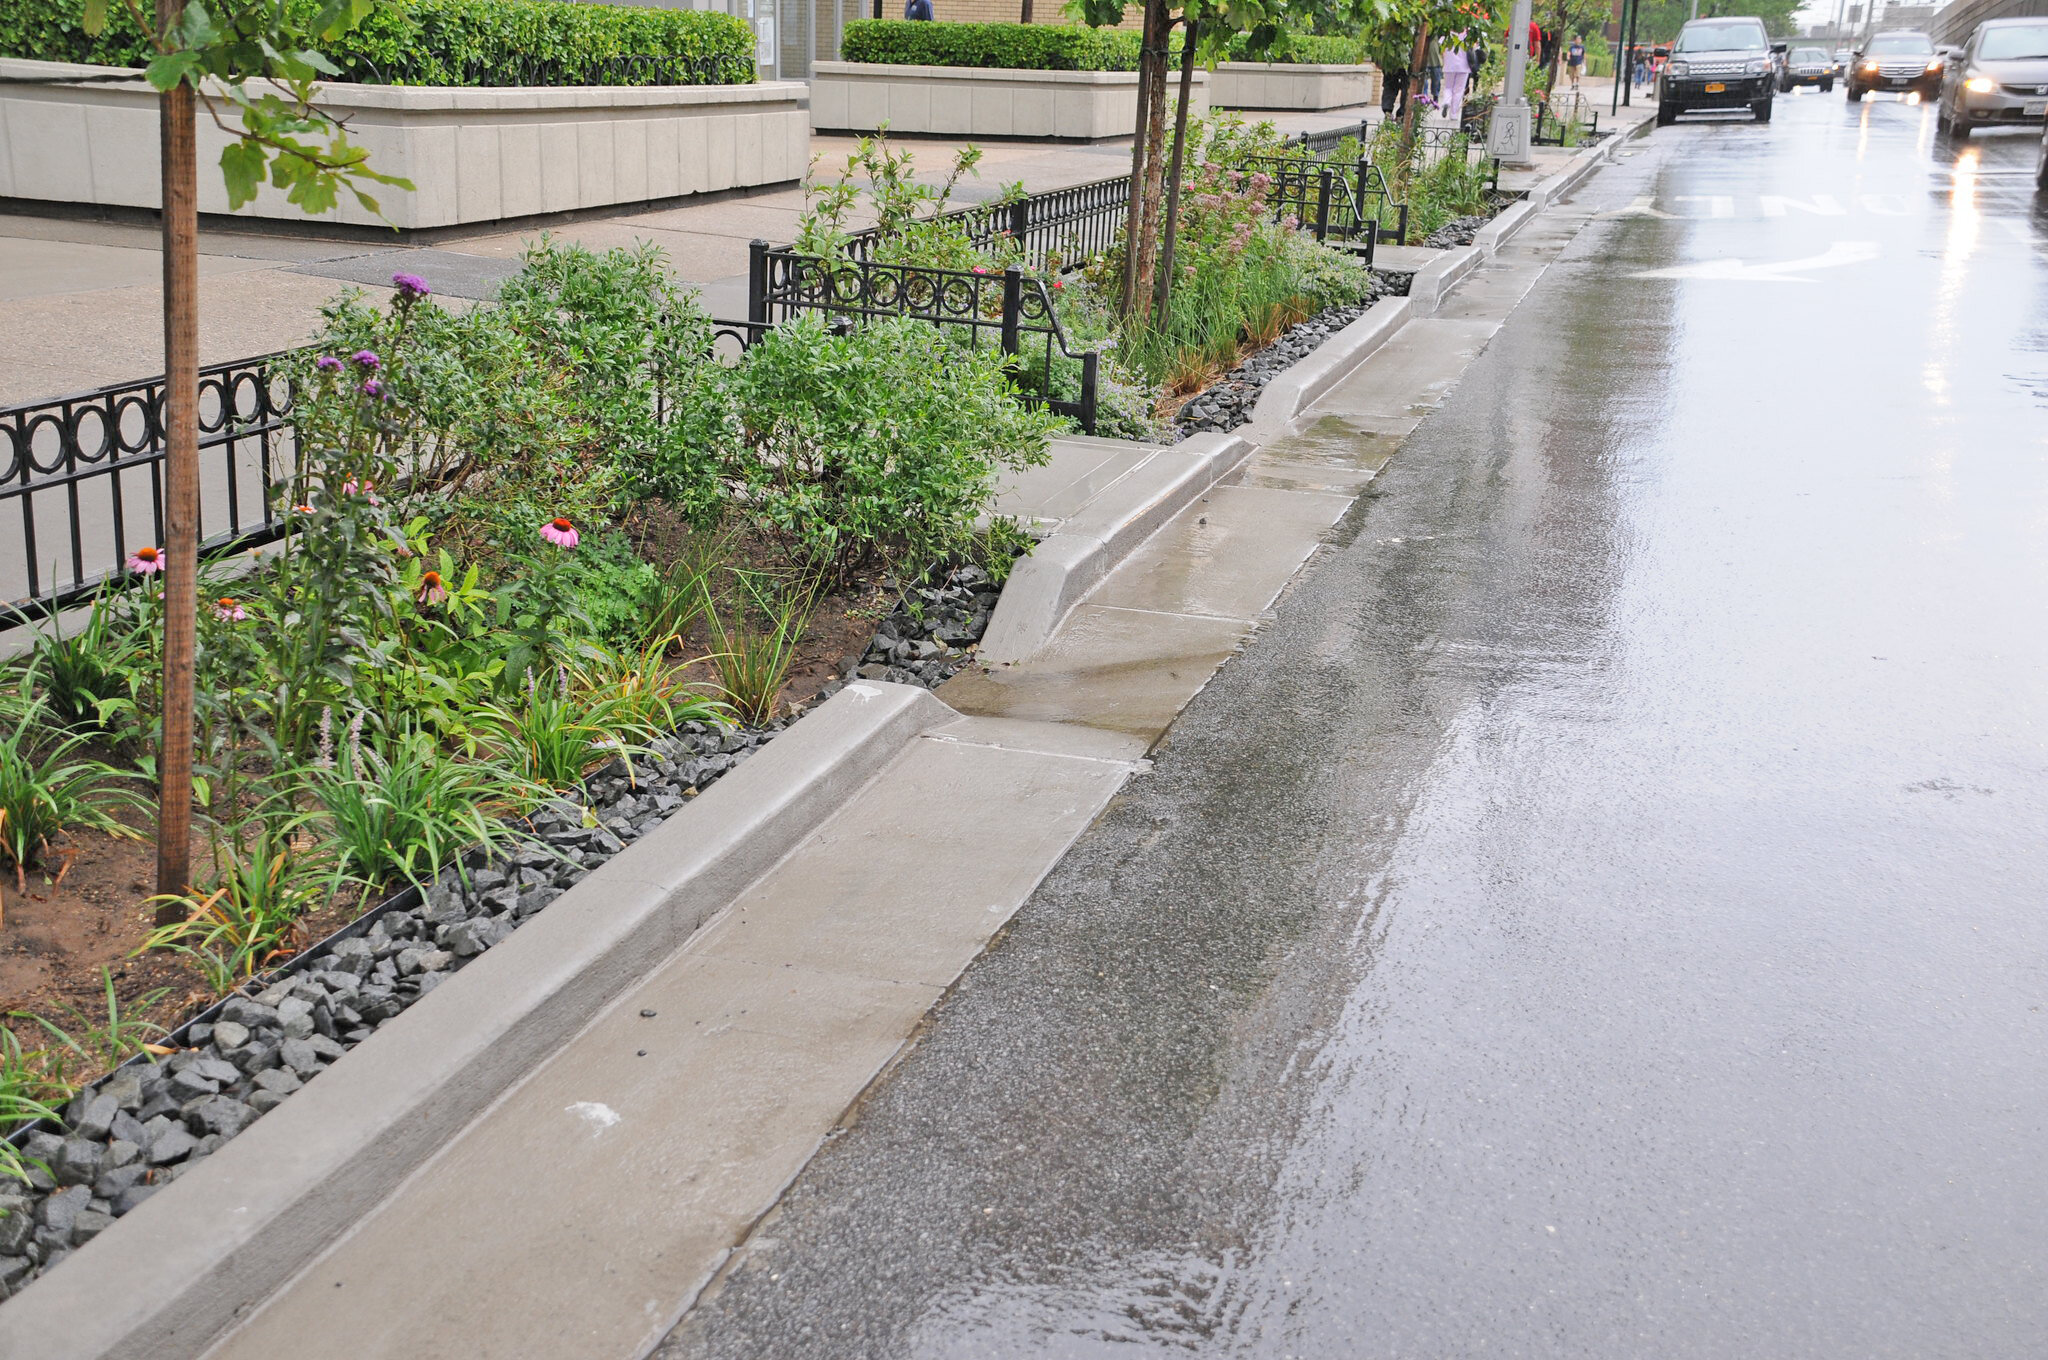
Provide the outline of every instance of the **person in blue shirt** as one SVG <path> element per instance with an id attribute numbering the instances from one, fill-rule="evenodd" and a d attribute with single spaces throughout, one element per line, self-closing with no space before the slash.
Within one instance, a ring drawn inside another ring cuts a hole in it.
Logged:
<path id="1" fill-rule="evenodd" d="M 906 0 L 904 15 L 905 20 L 922 21 L 931 21 L 935 17 L 931 0 Z"/>

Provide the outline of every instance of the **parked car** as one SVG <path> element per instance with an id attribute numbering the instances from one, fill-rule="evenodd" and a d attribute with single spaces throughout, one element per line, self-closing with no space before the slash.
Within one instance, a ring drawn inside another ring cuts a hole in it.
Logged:
<path id="1" fill-rule="evenodd" d="M 1853 60 L 1847 80 L 1847 97 L 1851 102 L 1860 101 L 1867 92 L 1882 91 L 1917 94 L 1927 101 L 1939 97 L 1944 64 L 1926 32 L 1899 30 L 1875 34 Z"/>
<path id="2" fill-rule="evenodd" d="M 1944 74 L 1936 122 L 1954 136 L 1967 137 L 1975 128 L 2048 121 L 2048 17 L 1992 19 L 1979 26 Z"/>
<path id="3" fill-rule="evenodd" d="M 1834 81 L 1833 63 L 1822 49 L 1807 47 L 1792 50 L 1781 69 L 1778 82 L 1779 92 L 1788 92 L 1797 87 L 1811 85 L 1818 86 L 1824 93 L 1832 91 Z"/>
<path id="4" fill-rule="evenodd" d="M 1770 121 L 1776 77 L 1774 55 L 1784 52 L 1784 44 L 1771 44 L 1762 20 L 1752 17 L 1700 19 L 1683 25 L 1657 82 L 1657 124 L 1669 125 L 1683 112 L 1748 108 L 1759 123 Z"/>

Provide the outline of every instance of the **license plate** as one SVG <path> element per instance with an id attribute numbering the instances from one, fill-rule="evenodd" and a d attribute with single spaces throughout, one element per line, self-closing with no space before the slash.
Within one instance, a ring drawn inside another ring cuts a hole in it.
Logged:
<path id="1" fill-rule="evenodd" d="M 2048 100 L 2026 101 L 2023 106 L 2023 116 L 2030 117 L 2039 117 L 2048 116 Z"/>
<path id="2" fill-rule="evenodd" d="M 1704 86 L 1704 92 L 1710 94 L 1716 94 L 1725 92 L 1727 87 L 1724 83 L 1709 83 Z"/>

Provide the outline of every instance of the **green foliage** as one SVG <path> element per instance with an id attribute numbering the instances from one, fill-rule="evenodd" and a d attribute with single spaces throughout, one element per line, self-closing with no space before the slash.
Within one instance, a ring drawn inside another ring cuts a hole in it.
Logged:
<path id="1" fill-rule="evenodd" d="M 407 85 L 634 85 L 675 83 L 675 68 L 660 63 L 618 64 L 620 57 L 705 59 L 713 84 L 751 83 L 755 78 L 755 39 L 744 20 L 717 12 L 574 3 L 569 0 L 383 0 L 360 16 L 354 27 L 321 41 L 321 51 L 344 80 Z M 134 67 L 147 66 L 155 55 L 144 14 L 116 2 L 98 36 L 86 32 L 87 0 L 12 0 L 0 9 L 0 55 Z M 311 26 L 325 7 L 325 0 L 283 0 L 282 5 L 254 0 L 216 0 L 211 10 L 216 26 L 242 25 L 246 19 L 275 18 L 291 30 Z"/>
<path id="2" fill-rule="evenodd" d="M 53 1075 L 45 1052 L 25 1052 L 18 1038 L 8 1029 L 0 1028 L 0 1177 L 27 1181 L 31 1165 L 48 1170 L 41 1162 L 26 1158 L 6 1138 L 26 1124 L 57 1117 L 56 1105 L 69 1095 L 71 1088 Z M 16 1012 L 17 1018 L 35 1018 Z"/>
<path id="3" fill-rule="evenodd" d="M 55 1041 L 53 1048 L 25 1054 L 11 1032 L 0 1031 L 6 1037 L 0 1047 L 0 1132 L 8 1123 L 7 1097 L 10 1093 L 53 1103 L 135 1055 L 164 1034 L 163 1027 L 139 1018 L 167 994 L 167 989 L 152 990 L 124 1006 L 118 996 L 110 969 L 101 967 L 104 1018 L 96 1018 L 67 1003 L 59 1005 L 67 1024 L 61 1025 L 41 1015 L 27 1012 L 10 1012 L 11 1017 L 33 1021 Z"/>
<path id="4" fill-rule="evenodd" d="M 568 788 L 580 782 L 590 767 L 617 756 L 631 757 L 655 737 L 687 720 L 717 720 L 722 711 L 717 705 L 683 693 L 661 665 L 660 648 L 639 655 L 611 653 L 576 666 L 562 665 L 546 676 L 529 676 L 516 701 L 491 707 L 484 717 L 504 761 L 524 778 L 551 789 Z"/>
<path id="5" fill-rule="evenodd" d="M 708 582 L 704 585 L 701 612 L 708 625 L 714 650 L 710 658 L 717 672 L 719 696 L 745 725 L 758 727 L 772 721 L 779 693 L 796 656 L 796 649 L 806 629 L 815 600 L 814 588 L 778 582 L 753 572 L 737 573 L 738 599 L 722 607 Z"/>
<path id="6" fill-rule="evenodd" d="M 516 834 L 500 817 L 538 796 L 537 788 L 489 760 L 457 760 L 439 749 L 430 733 L 404 730 L 379 748 L 354 731 L 328 768 L 314 767 L 305 772 L 306 791 L 324 816 L 319 828 L 335 850 L 334 878 L 378 887 L 406 881 L 424 887 L 471 845 L 496 846 Z"/>
<path id="7" fill-rule="evenodd" d="M 935 326 L 909 319 L 884 321 L 839 336 L 813 316 L 776 327 L 728 375 L 738 435 L 717 450 L 733 512 L 780 546 L 795 573 L 837 583 L 860 565 L 882 561 L 918 568 L 957 554 L 992 497 L 1000 471 L 1043 463 L 1048 438 L 1060 419 L 1017 402 L 999 351 L 965 349 Z"/>
<path id="8" fill-rule="evenodd" d="M 24 881 L 26 867 L 45 854 L 54 838 L 66 830 L 92 830 L 126 838 L 139 834 L 116 817 L 117 810 L 142 806 L 139 797 L 121 784 L 121 775 L 110 766 L 81 754 L 88 738 L 82 733 L 53 733 L 45 722 L 41 703 L 36 703 L 21 722 L 0 735 L 0 869 L 13 869 L 18 885 Z"/>
<path id="9" fill-rule="evenodd" d="M 637 554 L 629 537 L 620 532 L 594 532 L 587 535 L 569 563 L 566 586 L 575 598 L 579 617 L 591 638 L 614 645 L 629 645 L 641 640 L 649 618 L 659 607 L 663 582 L 653 566 Z"/>
<path id="10" fill-rule="evenodd" d="M 1363 43 L 1352 37 L 1322 36 L 1294 32 L 1276 27 L 1269 36 L 1253 33 L 1237 35 L 1228 45 L 1225 60 L 1289 64 L 1357 65 L 1369 60 Z"/>
<path id="11" fill-rule="evenodd" d="M 1140 34 L 1072 26 L 1006 23 L 971 23 L 865 19 L 848 22 L 844 27 L 840 58 L 849 62 L 1032 70 L 1135 71 L 1139 60 Z"/>
<path id="12" fill-rule="evenodd" d="M 39 633 L 28 663 L 26 680 L 44 697 L 50 722 L 70 730 L 106 731 L 120 716 L 133 714 L 146 699 L 158 666 L 147 620 L 124 606 L 132 597 L 119 586 L 111 583 L 96 593 L 83 628 L 67 637 L 56 626 Z"/>
<path id="13" fill-rule="evenodd" d="M 218 991 L 226 991 L 294 953 L 302 944 L 300 919 L 326 902 L 332 876 L 320 853 L 293 848 L 289 824 L 263 823 L 246 847 L 229 844 L 212 885 L 195 893 L 153 899 L 182 911 L 185 918 L 153 931 L 139 950 L 166 949 L 192 956 Z"/>

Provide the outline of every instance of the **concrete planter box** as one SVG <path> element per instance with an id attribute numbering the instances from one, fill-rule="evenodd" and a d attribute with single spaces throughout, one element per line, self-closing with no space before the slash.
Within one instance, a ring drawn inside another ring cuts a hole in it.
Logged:
<path id="1" fill-rule="evenodd" d="M 1220 64 L 1212 78 L 1211 100 L 1217 108 L 1252 110 L 1318 110 L 1374 104 L 1381 90 L 1380 72 L 1374 65 L 1327 65 L 1227 62 Z"/>
<path id="2" fill-rule="evenodd" d="M 323 87 L 321 105 L 348 122 L 353 140 L 368 149 L 373 168 L 410 179 L 417 190 L 373 189 L 390 224 L 413 231 L 639 203 L 799 179 L 808 164 L 807 91 L 798 81 L 739 86 L 453 88 L 331 84 Z M 82 85 L 63 81 L 117 73 L 109 68 L 0 58 L 0 79 L 51 81 L 47 84 L 0 83 L 0 198 L 149 209 L 159 207 L 158 96 L 139 78 Z M 345 194 L 336 212 L 309 217 L 268 187 L 238 217 L 384 227 Z M 225 137 L 202 111 L 198 120 L 201 212 L 227 214 L 227 197 L 216 166 Z"/>
<path id="3" fill-rule="evenodd" d="M 873 132 L 886 123 L 891 132 L 983 137 L 1030 137 L 1089 141 L 1131 136 L 1137 113 L 1137 75 L 1123 72 L 1040 71 L 837 62 L 817 62 L 811 83 L 811 126 L 818 130 Z M 1190 113 L 1207 113 L 1210 99 L 1209 73 L 1196 71 Z"/>

